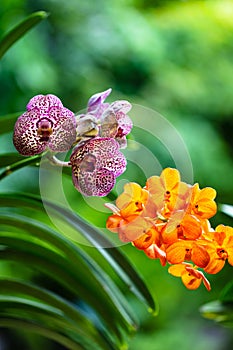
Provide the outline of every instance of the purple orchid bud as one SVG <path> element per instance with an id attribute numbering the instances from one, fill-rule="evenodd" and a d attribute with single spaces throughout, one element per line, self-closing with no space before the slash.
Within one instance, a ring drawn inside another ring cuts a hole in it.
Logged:
<path id="1" fill-rule="evenodd" d="M 117 141 L 112 138 L 94 138 L 75 148 L 70 158 L 70 162 L 72 167 L 72 176 L 74 185 L 78 191 L 87 196 L 106 196 L 111 191 L 115 184 L 116 178 L 124 172 L 126 168 L 126 160 L 123 154 L 119 150 L 119 145 Z"/>
<path id="2" fill-rule="evenodd" d="M 20 116 L 16 122 L 14 130 L 13 140 L 15 147 L 19 153 L 25 156 L 29 156 L 39 154 L 48 149 L 54 152 L 64 152 L 70 149 L 76 138 L 76 122 L 74 113 L 63 106 L 59 98 L 50 94 L 48 95 L 37 95 L 30 100 L 27 106 L 27 112 Z"/>
<path id="3" fill-rule="evenodd" d="M 104 103 L 105 99 L 108 97 L 112 90 L 110 87 L 109 89 L 103 92 L 95 94 L 89 99 L 87 107 L 87 113 L 89 113 L 94 114 L 96 118 L 99 118 L 103 112 L 109 105 L 108 103 Z"/>

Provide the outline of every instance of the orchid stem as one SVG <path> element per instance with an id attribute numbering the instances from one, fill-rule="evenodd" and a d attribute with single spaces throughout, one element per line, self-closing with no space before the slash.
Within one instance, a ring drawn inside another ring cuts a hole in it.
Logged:
<path id="1" fill-rule="evenodd" d="M 63 167 L 71 167 L 71 166 L 70 162 L 62 161 L 57 158 L 56 157 L 55 155 L 47 154 L 46 156 L 50 162 L 51 164 Z"/>
<path id="2" fill-rule="evenodd" d="M 0 181 L 17 170 L 18 170 L 26 166 L 31 165 L 38 163 L 41 159 L 42 155 L 41 154 L 39 155 L 33 156 L 29 158 L 26 158 L 10 165 L 6 167 L 0 175 Z"/>

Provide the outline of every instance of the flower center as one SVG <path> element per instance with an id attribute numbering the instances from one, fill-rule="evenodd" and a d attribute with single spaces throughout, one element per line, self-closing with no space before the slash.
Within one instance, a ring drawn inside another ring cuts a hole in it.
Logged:
<path id="1" fill-rule="evenodd" d="M 220 259 L 225 261 L 228 257 L 228 255 L 227 251 L 226 251 L 222 248 L 218 248 L 217 251 L 217 255 L 218 255 Z"/>
<path id="2" fill-rule="evenodd" d="M 192 249 L 188 248 L 186 248 L 185 251 L 185 260 L 191 260 Z"/>
<path id="3" fill-rule="evenodd" d="M 48 118 L 44 117 L 45 118 L 41 118 L 37 123 L 37 133 L 40 137 L 40 141 L 43 141 L 48 142 L 49 138 L 51 135 L 53 131 L 52 129 L 53 125 L 52 120 L 51 122 Z"/>
<path id="4" fill-rule="evenodd" d="M 91 154 L 87 154 L 82 161 L 80 165 L 80 169 L 81 171 L 92 172 L 95 170 L 96 161 L 96 157 L 95 156 Z"/>

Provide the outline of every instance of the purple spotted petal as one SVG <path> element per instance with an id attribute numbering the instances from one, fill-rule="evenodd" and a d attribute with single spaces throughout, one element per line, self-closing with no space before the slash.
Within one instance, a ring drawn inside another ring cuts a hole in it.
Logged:
<path id="1" fill-rule="evenodd" d="M 104 92 L 94 94 L 89 100 L 87 105 L 88 107 L 88 111 L 94 110 L 95 109 L 101 105 L 109 95 L 111 93 L 112 89 L 110 87 L 109 89 L 104 91 Z"/>
<path id="2" fill-rule="evenodd" d="M 73 177 L 73 182 L 75 186 L 79 192 L 86 196 L 105 196 L 111 191 L 115 184 L 115 175 L 110 171 L 106 169 L 99 169 L 93 172 L 81 171 L 79 171 L 75 176 L 75 172 L 73 170 L 72 179 Z"/>
<path id="3" fill-rule="evenodd" d="M 100 136 L 103 137 L 108 137 L 115 138 L 116 134 L 117 136 L 118 128 L 118 121 L 117 121 L 115 113 L 111 110 L 107 109 L 103 115 L 102 116 L 100 121 L 101 123 L 99 130 L 100 128 Z"/>
<path id="4" fill-rule="evenodd" d="M 118 138 L 118 137 L 115 138 L 118 143 L 120 147 L 120 149 L 124 149 L 127 148 L 127 140 L 125 136 L 121 137 Z"/>
<path id="5" fill-rule="evenodd" d="M 27 106 L 28 111 L 18 118 L 15 125 L 13 139 L 14 144 L 19 153 L 25 156 L 29 156 L 41 153 L 47 149 L 49 149 L 55 152 L 64 152 L 70 149 L 76 138 L 76 122 L 74 113 L 64 107 L 59 99 L 53 95 L 37 95 L 30 100 Z"/>
<path id="6" fill-rule="evenodd" d="M 108 97 L 112 90 L 111 88 L 101 93 L 98 93 L 94 95 L 89 99 L 87 107 L 87 113 L 93 114 L 97 119 L 99 119 L 104 111 L 105 110 L 107 109 L 109 105 L 108 103 L 104 103 L 105 99 Z"/>
<path id="7" fill-rule="evenodd" d="M 76 138 L 76 122 L 71 111 L 63 107 L 64 108 L 55 107 L 51 107 L 48 114 L 51 121 L 53 121 L 53 132 L 50 137 L 47 145 L 49 149 L 55 152 L 64 152 L 70 149 Z"/>
<path id="8" fill-rule="evenodd" d="M 126 114 L 131 110 L 132 106 L 128 101 L 124 100 L 118 100 L 114 102 L 109 106 L 113 109 L 114 112 L 124 112 L 122 113 Z"/>
<path id="9" fill-rule="evenodd" d="M 14 136 L 13 141 L 15 147 L 21 155 L 29 156 L 42 153 L 46 147 L 46 142 L 40 141 L 40 137 L 37 132 L 38 126 L 37 128 L 37 123 L 40 118 L 39 110 L 34 109 L 33 111 L 27 112 L 20 116 L 16 122 L 14 132 Z"/>
<path id="10" fill-rule="evenodd" d="M 81 115 L 77 115 L 77 126 L 76 130 L 77 132 L 77 136 L 84 137 L 86 136 L 84 135 L 90 135 L 90 133 L 95 136 L 98 134 L 97 120 L 96 119 L 93 115 L 89 114 L 79 114 Z"/>
<path id="11" fill-rule="evenodd" d="M 55 106 L 62 108 L 63 106 L 63 105 L 59 98 L 54 95 L 50 94 L 46 95 L 39 95 L 35 96 L 31 99 L 27 105 L 27 110 L 29 111 L 35 108 L 38 108 L 42 113 L 42 111 L 46 112 L 48 111 L 50 107 Z"/>
<path id="12" fill-rule="evenodd" d="M 87 196 L 104 196 L 108 194 L 115 184 L 115 178 L 123 173 L 126 168 L 126 160 L 123 154 L 119 150 L 119 144 L 114 138 L 95 138 L 82 145 L 75 148 L 71 156 L 70 161 L 72 168 L 72 173 L 74 186 L 82 193 Z"/>
<path id="13" fill-rule="evenodd" d="M 120 111 L 118 112 L 116 112 L 116 118 L 118 122 L 118 131 L 116 137 L 120 137 L 119 138 L 127 135 L 130 133 L 133 126 L 132 120 L 131 120 L 129 116 Z"/>
<path id="14" fill-rule="evenodd" d="M 101 121 L 100 130 L 100 136 L 103 137 L 112 137 L 118 140 L 119 140 L 129 134 L 133 126 L 133 125 L 132 121 L 128 115 L 126 115 L 124 111 L 128 111 L 131 107 L 131 105 L 126 101 L 116 101 L 104 112 L 100 120 Z M 126 144 L 124 143 L 118 143 L 122 146 Z M 117 108 L 114 109 L 114 103 Z"/>

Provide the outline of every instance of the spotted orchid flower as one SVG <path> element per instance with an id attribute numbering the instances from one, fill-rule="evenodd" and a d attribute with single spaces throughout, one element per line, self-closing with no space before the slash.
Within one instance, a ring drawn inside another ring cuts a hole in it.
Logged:
<path id="1" fill-rule="evenodd" d="M 126 137 L 130 132 L 132 128 L 133 124 L 130 118 L 127 114 L 131 108 L 131 104 L 127 101 L 122 100 L 116 101 L 110 104 L 104 102 L 111 92 L 111 89 L 110 89 L 94 95 L 89 99 L 86 114 L 81 114 L 77 116 L 77 122 L 78 126 L 77 129 L 78 141 L 85 140 L 89 137 L 95 136 L 112 138 L 116 139 L 120 146 L 120 148 L 124 148 L 127 146 Z"/>
<path id="2" fill-rule="evenodd" d="M 106 196 L 111 191 L 115 184 L 116 178 L 124 172 L 126 168 L 126 160 L 123 154 L 119 150 L 119 145 L 117 141 L 112 138 L 94 138 L 75 148 L 70 158 L 70 163 L 72 167 L 72 176 L 74 185 L 78 191 L 87 196 Z"/>
<path id="3" fill-rule="evenodd" d="M 112 137 L 116 139 L 120 145 L 120 148 L 125 148 L 127 145 L 126 137 L 130 132 L 132 128 L 133 124 L 130 118 L 127 114 L 131 110 L 131 105 L 128 101 L 120 100 L 114 102 L 108 106 L 103 113 L 100 119 L 100 137 Z"/>
<path id="4" fill-rule="evenodd" d="M 51 94 L 46 95 L 37 95 L 30 100 L 27 106 L 27 111 L 18 118 L 15 125 L 13 139 L 14 144 L 19 153 L 25 156 L 29 156 L 39 154 L 48 149 L 54 152 L 64 152 L 70 149 L 76 138 L 76 122 L 74 114 L 69 109 L 65 108 L 59 98 Z"/>

